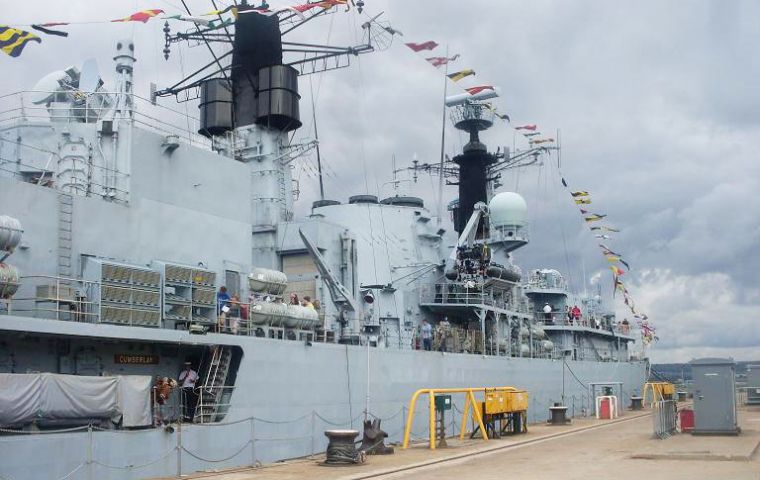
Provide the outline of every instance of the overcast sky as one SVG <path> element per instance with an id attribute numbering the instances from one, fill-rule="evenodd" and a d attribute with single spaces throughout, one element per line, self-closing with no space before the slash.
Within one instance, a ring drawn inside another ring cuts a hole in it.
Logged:
<path id="1" fill-rule="evenodd" d="M 653 361 L 686 361 L 698 356 L 732 356 L 737 359 L 760 359 L 760 288 L 756 279 L 760 266 L 760 166 L 757 151 L 760 141 L 760 3 L 748 1 L 645 1 L 629 3 L 596 1 L 366 0 L 366 14 L 380 13 L 405 35 L 386 50 L 352 60 L 353 68 L 312 76 L 328 197 L 343 200 L 351 193 L 393 194 L 392 157 L 398 168 L 409 166 L 414 154 L 423 162 L 439 161 L 443 73 L 424 62 L 425 56 L 444 55 L 445 49 L 415 54 L 402 43 L 434 40 L 461 56 L 451 69 L 473 68 L 478 74 L 461 82 L 462 86 L 492 84 L 502 88 L 498 108 L 512 117 L 512 125 L 501 123 L 480 137 L 491 147 L 527 148 L 527 143 L 511 126 L 532 122 L 552 136 L 561 129 L 561 170 L 571 187 L 592 192 L 592 211 L 604 214 L 623 232 L 606 243 L 634 267 L 624 278 L 639 310 L 647 313 L 661 339 L 650 351 Z M 44 37 L 41 45 L 30 45 L 20 58 L 0 57 L 2 94 L 29 88 L 44 74 L 95 56 L 106 73 L 112 69 L 113 46 L 120 37 L 135 38 L 138 61 L 134 78 L 139 92 L 147 93 L 149 81 L 166 87 L 190 69 L 209 60 L 205 47 L 174 49 L 168 62 L 163 61 L 162 20 L 145 24 L 94 24 L 69 26 L 70 38 Z M 608 297 L 612 286 L 607 264 L 559 180 L 556 155 L 539 166 L 505 173 L 501 190 L 519 191 L 529 203 L 532 242 L 514 255 L 522 268 L 554 267 L 565 273 L 575 291 L 600 287 Z M 70 2 L 36 2 L 4 9 L 6 23 L 109 20 L 140 9 L 157 8 L 179 14 L 180 1 Z M 341 11 L 301 29 L 297 38 L 348 46 L 362 38 L 357 26 L 367 18 Z M 295 172 L 302 189 L 297 211 L 306 214 L 317 193 L 313 157 L 302 160 Z M 423 196 L 433 211 L 437 209 L 437 180 L 421 174 L 415 185 L 402 173 L 398 193 Z M 312 136 L 309 77 L 300 82 L 304 125 L 297 138 Z M 461 148 L 464 138 L 448 125 L 446 151 L 452 156 Z M 187 3 L 196 14 L 210 9 L 210 2 L 194 0 Z M 446 187 L 444 201 L 456 197 L 455 187 Z M 630 316 L 618 298 L 618 317 Z M 450 94 L 460 88 L 451 82 Z"/>

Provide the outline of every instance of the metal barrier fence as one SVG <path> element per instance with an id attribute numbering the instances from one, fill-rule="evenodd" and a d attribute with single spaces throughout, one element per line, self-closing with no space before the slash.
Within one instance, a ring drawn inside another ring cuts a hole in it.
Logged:
<path id="1" fill-rule="evenodd" d="M 675 400 L 661 400 L 653 403 L 652 417 L 653 419 L 653 433 L 655 438 L 664 439 L 675 433 L 676 429 L 676 418 L 677 410 Z"/>

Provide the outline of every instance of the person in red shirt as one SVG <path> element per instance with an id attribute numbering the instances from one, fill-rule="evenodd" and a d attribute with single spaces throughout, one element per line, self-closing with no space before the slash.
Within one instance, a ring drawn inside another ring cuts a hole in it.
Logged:
<path id="1" fill-rule="evenodd" d="M 574 305 L 571 311 L 572 317 L 576 323 L 579 323 L 581 318 L 581 312 L 580 308 L 576 305 Z"/>

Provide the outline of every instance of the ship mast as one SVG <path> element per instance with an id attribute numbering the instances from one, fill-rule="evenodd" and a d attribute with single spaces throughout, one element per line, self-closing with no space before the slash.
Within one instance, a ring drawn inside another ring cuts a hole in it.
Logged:
<path id="1" fill-rule="evenodd" d="M 217 42 L 231 44 L 231 52 L 218 56 L 214 55 L 213 61 L 166 89 L 156 92 L 156 96 L 174 96 L 180 101 L 200 98 L 201 122 L 199 133 L 210 137 L 217 151 L 249 165 L 251 177 L 251 221 L 253 241 L 252 257 L 255 265 L 276 269 L 280 267 L 277 251 L 277 224 L 294 219 L 294 191 L 290 163 L 317 145 L 316 141 L 298 145 L 291 144 L 287 135 L 301 127 L 299 103 L 298 77 L 349 66 L 352 57 L 375 51 L 376 47 L 386 47 L 391 43 L 381 37 L 393 36 L 393 32 L 379 23 L 376 16 L 362 24 L 364 38 L 359 45 L 345 47 L 285 41 L 286 36 L 316 18 L 338 12 L 342 5 L 318 4 L 303 12 L 296 13 L 291 10 L 271 11 L 265 2 L 256 8 L 244 2 L 237 6 L 233 35 L 229 33 L 225 24 L 172 35 L 166 26 L 166 56 L 172 44 L 181 41 Z M 352 2 L 361 14 L 364 2 Z M 320 195 L 324 198 L 324 188 L 320 174 Z M 321 171 L 321 157 L 317 164 Z"/>

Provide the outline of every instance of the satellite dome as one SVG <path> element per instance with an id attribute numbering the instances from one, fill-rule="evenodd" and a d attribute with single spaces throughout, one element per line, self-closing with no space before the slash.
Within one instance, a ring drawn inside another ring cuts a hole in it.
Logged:
<path id="1" fill-rule="evenodd" d="M 490 220 L 491 226 L 495 227 L 504 226 L 521 226 L 526 224 L 527 214 L 527 204 L 521 195 L 513 192 L 502 192 L 494 196 L 489 203 Z"/>

